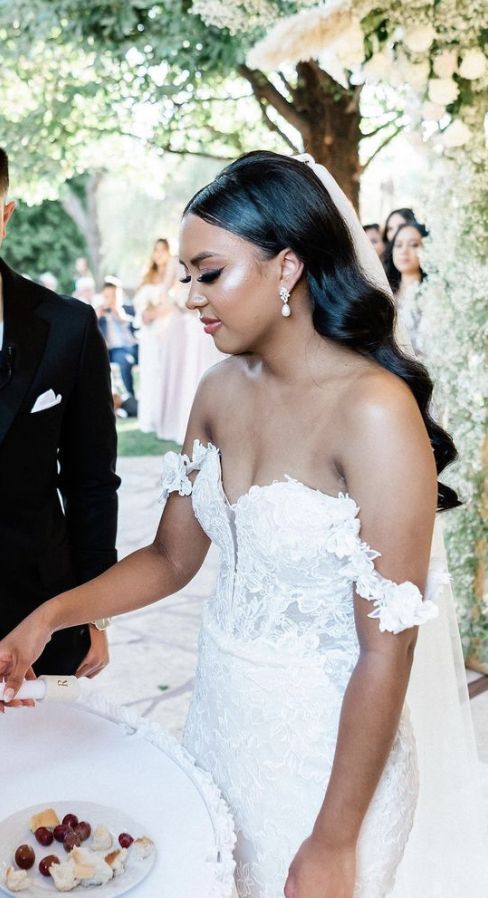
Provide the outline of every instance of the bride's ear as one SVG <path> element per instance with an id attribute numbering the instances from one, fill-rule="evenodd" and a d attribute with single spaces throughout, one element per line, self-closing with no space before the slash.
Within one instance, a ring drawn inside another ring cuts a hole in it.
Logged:
<path id="1" fill-rule="evenodd" d="M 287 289 L 290 293 L 300 280 L 302 276 L 304 268 L 303 262 L 300 260 L 295 252 L 289 248 L 281 251 L 278 258 L 281 266 L 281 282 Z"/>

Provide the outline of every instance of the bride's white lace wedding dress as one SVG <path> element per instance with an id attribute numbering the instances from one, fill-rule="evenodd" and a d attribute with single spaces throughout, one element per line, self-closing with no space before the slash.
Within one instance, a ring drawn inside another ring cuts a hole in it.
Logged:
<path id="1" fill-rule="evenodd" d="M 218 449 L 195 442 L 193 460 L 169 452 L 164 459 L 163 498 L 174 490 L 192 497 L 195 514 L 204 530 L 222 551 L 216 594 L 207 602 L 201 634 L 196 682 L 183 742 L 202 767 L 211 772 L 232 810 L 237 827 L 237 885 L 240 898 L 282 898 L 288 867 L 300 844 L 310 833 L 324 796 L 334 756 L 342 698 L 359 654 L 353 611 L 353 588 L 372 604 L 372 613 L 381 629 L 396 632 L 436 616 L 437 608 L 412 583 L 394 584 L 375 571 L 374 560 L 379 555 L 360 540 L 359 509 L 349 495 L 330 496 L 289 478 L 262 487 L 254 486 L 232 506 L 224 494 Z M 357 898 L 381 898 L 389 893 L 411 826 L 418 794 L 415 744 L 407 710 L 404 711 L 395 742 L 362 828 L 359 847 Z M 199 470 L 193 486 L 187 474 Z"/>

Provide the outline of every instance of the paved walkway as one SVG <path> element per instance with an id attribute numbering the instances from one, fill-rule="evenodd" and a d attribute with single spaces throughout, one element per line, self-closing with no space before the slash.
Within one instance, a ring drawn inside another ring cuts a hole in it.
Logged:
<path id="1" fill-rule="evenodd" d="M 192 689 L 202 600 L 212 592 L 217 566 L 217 551 L 212 547 L 204 565 L 192 582 L 178 594 L 139 611 L 116 618 L 110 630 L 112 664 L 94 681 L 94 688 L 114 701 L 130 705 L 140 714 L 156 720 L 178 738 L 181 734 Z M 118 545 L 120 557 L 150 542 L 154 536 L 161 510 L 158 504 L 160 459 L 156 457 L 120 458 L 118 471 L 122 479 L 120 494 L 120 519 Z M 488 692 L 471 701 L 488 805 Z"/>

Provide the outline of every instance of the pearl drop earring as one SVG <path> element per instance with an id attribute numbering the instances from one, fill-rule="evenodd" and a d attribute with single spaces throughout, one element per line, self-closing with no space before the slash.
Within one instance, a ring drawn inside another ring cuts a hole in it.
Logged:
<path id="1" fill-rule="evenodd" d="M 286 288 L 287 287 L 281 286 L 279 292 L 280 298 L 283 304 L 281 311 L 282 317 L 290 317 L 291 313 L 291 309 L 289 305 L 290 293 Z"/>

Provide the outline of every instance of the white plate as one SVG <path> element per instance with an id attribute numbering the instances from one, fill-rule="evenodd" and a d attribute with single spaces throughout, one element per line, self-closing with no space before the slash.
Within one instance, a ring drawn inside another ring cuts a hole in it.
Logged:
<path id="1" fill-rule="evenodd" d="M 135 821 L 124 811 L 90 802 L 73 800 L 37 805 L 25 808 L 4 820 L 0 823 L 0 891 L 15 898 L 20 895 L 24 898 L 46 898 L 50 895 L 71 894 L 83 894 L 88 897 L 93 892 L 98 898 L 115 898 L 124 894 L 144 879 L 153 866 L 156 856 L 156 850 L 147 858 L 139 860 L 133 855 L 130 848 L 126 868 L 124 872 L 103 886 L 84 887 L 80 885 L 68 893 L 61 893 L 55 887 L 52 878 L 42 876 L 38 868 L 39 860 L 50 854 L 56 854 L 62 862 L 68 857 L 62 844 L 55 841 L 49 846 L 43 846 L 38 843 L 30 829 L 30 820 L 33 815 L 49 807 L 53 807 L 61 821 L 67 813 L 74 813 L 79 819 L 90 822 L 93 831 L 98 824 L 105 824 L 112 834 L 115 848 L 119 847 L 118 836 L 121 832 L 127 832 L 136 838 L 149 834 L 141 824 Z M 5 871 L 8 866 L 16 867 L 13 855 L 20 844 L 27 844 L 34 848 L 36 859 L 34 865 L 27 873 L 31 881 L 30 887 L 19 892 L 12 892 L 5 884 Z M 90 848 L 91 838 L 81 845 Z"/>

